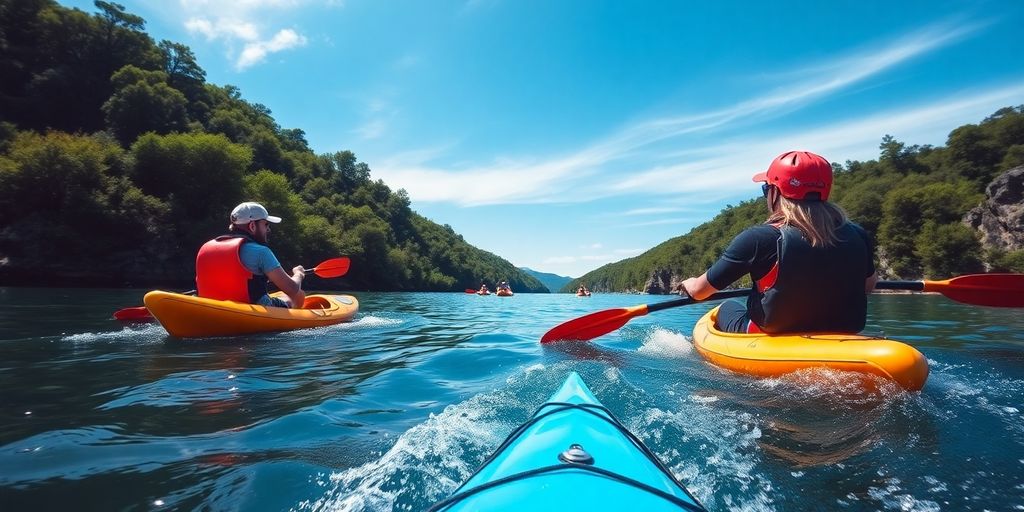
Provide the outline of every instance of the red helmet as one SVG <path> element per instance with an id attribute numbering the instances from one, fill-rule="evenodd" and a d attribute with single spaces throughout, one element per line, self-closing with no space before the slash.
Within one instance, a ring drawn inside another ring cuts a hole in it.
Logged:
<path id="1" fill-rule="evenodd" d="M 816 154 L 805 151 L 790 151 L 781 155 L 774 160 L 766 172 L 758 173 L 752 178 L 754 182 L 765 182 L 778 188 L 782 196 L 792 200 L 828 200 L 833 180 L 833 174 L 831 164 L 824 158 Z M 818 194 L 807 197 L 813 193 Z"/>

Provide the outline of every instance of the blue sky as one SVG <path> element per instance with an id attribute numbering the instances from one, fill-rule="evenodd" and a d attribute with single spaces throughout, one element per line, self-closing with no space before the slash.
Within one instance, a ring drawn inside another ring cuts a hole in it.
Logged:
<path id="1" fill-rule="evenodd" d="M 302 128 L 316 153 L 351 150 L 393 189 L 406 188 L 416 211 L 463 234 L 469 242 L 521 266 L 576 277 L 599 266 L 633 256 L 712 218 L 725 206 L 760 194 L 750 177 L 787 149 L 813 150 L 834 161 L 877 158 L 880 139 L 887 133 L 906 143 L 943 145 L 950 129 L 978 122 L 1000 107 L 1024 104 L 1024 1 L 659 2 L 462 0 L 458 1 L 302 0 L 121 0 L 128 10 L 145 18 L 150 35 L 190 45 L 211 83 L 237 85 L 247 100 L 267 105 L 283 128 Z M 60 3 L 95 12 L 90 0 Z"/>

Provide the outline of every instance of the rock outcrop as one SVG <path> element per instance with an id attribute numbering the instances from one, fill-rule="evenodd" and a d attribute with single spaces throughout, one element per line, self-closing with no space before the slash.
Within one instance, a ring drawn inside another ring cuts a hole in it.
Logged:
<path id="1" fill-rule="evenodd" d="M 983 245 L 1008 251 L 1024 249 L 1024 165 L 1009 170 L 994 179 L 986 189 L 986 199 L 982 204 L 968 212 L 964 218 L 966 224 L 979 231 Z"/>
<path id="2" fill-rule="evenodd" d="M 643 293 L 652 294 L 669 294 L 676 293 L 674 290 L 678 287 L 683 279 L 673 274 L 672 270 L 666 269 L 655 269 L 650 277 L 644 285 L 643 289 Z"/>

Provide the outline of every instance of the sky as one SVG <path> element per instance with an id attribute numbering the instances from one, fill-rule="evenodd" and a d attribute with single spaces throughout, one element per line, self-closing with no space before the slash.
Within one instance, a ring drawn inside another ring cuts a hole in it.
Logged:
<path id="1" fill-rule="evenodd" d="M 714 217 L 723 208 L 761 194 L 750 178 L 783 152 L 794 149 L 814 151 L 835 162 L 878 158 L 880 139 L 888 133 L 906 144 L 943 145 L 952 128 L 980 121 L 1001 107 L 1024 105 L 1024 1 L 929 1 L 739 2 L 551 0 L 117 0 L 130 12 L 144 17 L 149 35 L 189 45 L 211 83 L 238 86 L 244 99 L 267 106 L 281 127 L 302 129 L 316 154 L 351 150 L 372 169 L 372 177 L 409 193 L 414 211 L 463 235 L 468 242 L 523 267 L 572 277 L 643 252 Z M 95 13 L 92 1 L 59 0 L 60 4 Z"/>

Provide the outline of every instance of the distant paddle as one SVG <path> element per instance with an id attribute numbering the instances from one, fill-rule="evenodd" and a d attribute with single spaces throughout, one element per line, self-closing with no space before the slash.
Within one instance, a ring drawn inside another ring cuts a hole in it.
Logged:
<path id="1" fill-rule="evenodd" d="M 465 293 L 470 294 L 477 294 L 477 290 L 473 289 L 465 289 Z"/>
<path id="2" fill-rule="evenodd" d="M 1024 307 L 1024 274 L 976 274 L 963 276 L 941 281 L 881 281 L 876 284 L 876 289 L 938 292 L 953 300 L 966 304 L 999 307 Z M 618 329 L 633 318 L 660 310 L 702 302 L 688 297 L 654 304 L 604 310 L 565 322 L 550 330 L 542 336 L 541 343 L 565 340 L 587 341 Z M 749 289 L 717 292 L 704 301 L 718 300 L 749 295 Z"/>
<path id="3" fill-rule="evenodd" d="M 349 257 L 343 256 L 323 261 L 313 269 L 303 269 L 308 273 L 313 273 L 322 278 L 333 278 L 340 277 L 346 274 L 350 268 L 351 262 Z M 141 306 L 139 307 L 131 307 L 120 309 L 113 314 L 113 318 L 121 321 L 130 322 L 134 321 L 141 322 L 154 320 L 147 308 Z M 195 289 L 184 293 L 186 295 L 193 295 L 197 293 Z"/>

